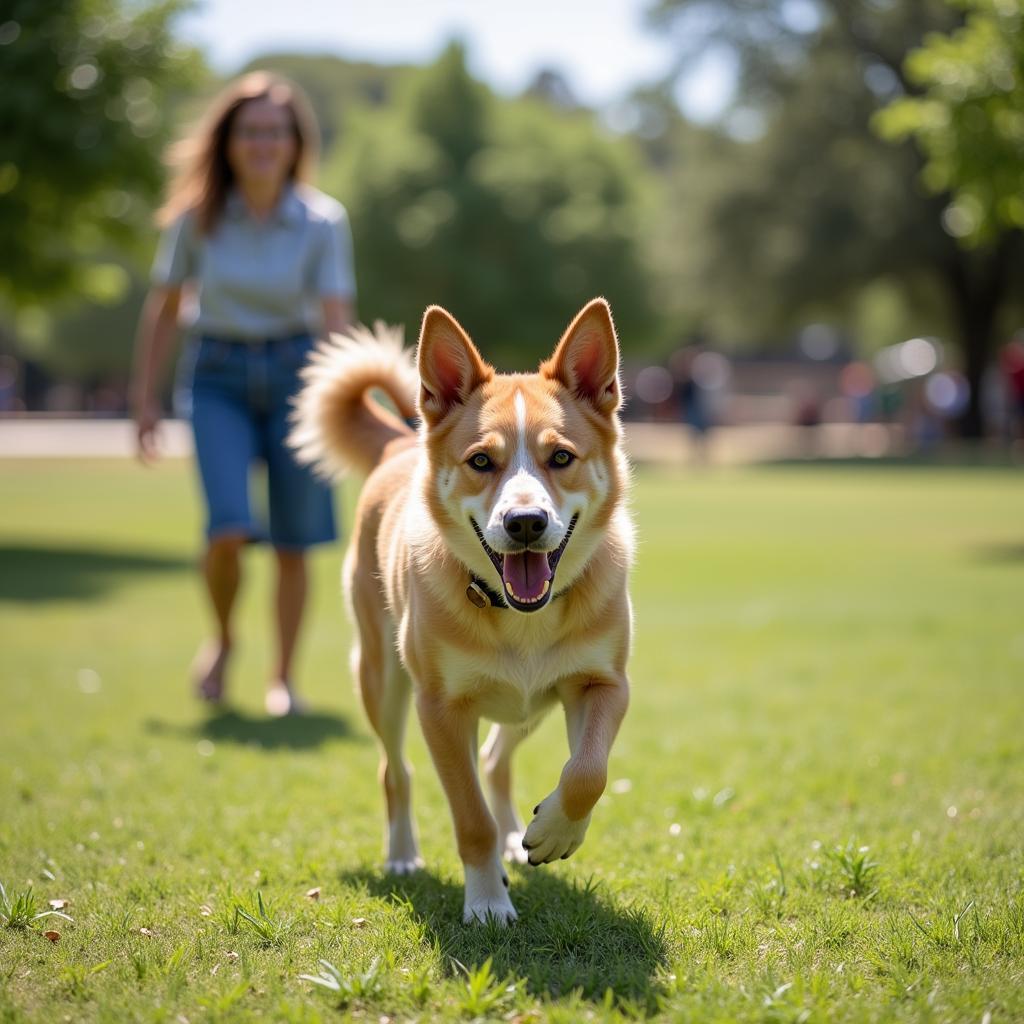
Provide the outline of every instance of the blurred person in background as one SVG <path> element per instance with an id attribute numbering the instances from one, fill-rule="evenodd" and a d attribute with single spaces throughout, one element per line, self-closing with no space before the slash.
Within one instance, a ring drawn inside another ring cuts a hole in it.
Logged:
<path id="1" fill-rule="evenodd" d="M 680 420 L 686 425 L 690 436 L 694 458 L 698 462 L 706 462 L 708 437 L 713 422 L 709 396 L 700 379 L 699 363 L 702 353 L 698 347 L 688 347 L 676 351 L 669 357 L 668 364 L 674 383 L 674 392 Z"/>
<path id="2" fill-rule="evenodd" d="M 350 231 L 344 207 L 309 185 L 319 134 L 308 100 L 293 82 L 258 71 L 234 81 L 213 102 L 196 130 L 170 151 L 175 173 L 158 220 L 163 230 L 138 331 L 132 397 L 139 456 L 146 463 L 156 456 L 160 377 L 183 326 L 190 338 L 178 370 L 180 412 L 192 421 L 199 478 L 206 505 L 206 543 L 203 576 L 214 621 L 214 637 L 201 646 L 192 667 L 196 695 L 215 704 L 224 698 L 226 670 L 235 641 L 232 622 L 241 576 L 241 550 L 249 541 L 270 540 L 276 561 L 274 632 L 277 650 L 266 696 L 266 711 L 275 717 L 299 711 L 293 686 L 292 667 L 307 597 L 306 548 L 337 538 L 330 488 L 294 460 L 286 444 L 291 399 L 299 385 L 299 373 L 320 333 L 341 331 L 352 322 L 355 288 Z M 249 491 L 250 469 L 256 461 L 266 465 L 268 530 L 253 515 Z"/>
<path id="3" fill-rule="evenodd" d="M 1007 397 L 1009 402 L 1008 431 L 1011 443 L 1024 439 L 1024 330 L 1016 334 L 1000 351 L 1000 363 L 1006 382 Z"/>

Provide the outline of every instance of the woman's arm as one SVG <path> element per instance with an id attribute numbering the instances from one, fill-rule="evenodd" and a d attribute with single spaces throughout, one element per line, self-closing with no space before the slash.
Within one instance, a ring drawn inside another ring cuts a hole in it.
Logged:
<path id="1" fill-rule="evenodd" d="M 136 428 L 138 457 L 145 463 L 156 457 L 155 433 L 161 417 L 158 389 L 162 373 L 177 340 L 177 322 L 181 296 L 181 286 L 153 287 L 147 295 L 140 318 L 136 341 L 131 392 L 131 402 Z"/>
<path id="2" fill-rule="evenodd" d="M 354 310 L 353 303 L 349 300 L 334 296 L 323 296 L 322 301 L 323 323 L 326 334 L 340 333 L 354 322 Z"/>

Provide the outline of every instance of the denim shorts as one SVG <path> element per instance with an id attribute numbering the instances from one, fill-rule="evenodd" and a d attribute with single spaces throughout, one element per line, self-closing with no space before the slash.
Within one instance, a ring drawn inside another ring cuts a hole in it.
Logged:
<path id="1" fill-rule="evenodd" d="M 179 368 L 179 409 L 192 423 L 199 474 L 207 506 L 207 538 L 239 533 L 254 541 L 269 540 L 276 548 L 301 549 L 337 538 L 331 487 L 297 462 L 286 443 L 292 400 L 301 385 L 299 372 L 315 344 L 309 333 L 254 343 L 203 336 L 190 342 Z M 266 471 L 267 495 L 263 515 L 254 515 L 250 491 L 253 467 L 263 465 Z"/>

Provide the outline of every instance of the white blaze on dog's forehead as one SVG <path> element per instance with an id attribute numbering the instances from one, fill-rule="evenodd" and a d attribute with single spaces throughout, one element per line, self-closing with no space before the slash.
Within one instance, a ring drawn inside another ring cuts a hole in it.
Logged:
<path id="1" fill-rule="evenodd" d="M 514 399 L 514 405 L 517 421 L 517 441 L 514 464 L 517 468 L 524 468 L 528 463 L 529 457 L 527 435 L 527 411 L 525 398 L 521 390 L 517 390 Z"/>
<path id="2" fill-rule="evenodd" d="M 507 475 L 501 485 L 496 502 L 488 521 L 489 532 L 502 533 L 501 524 L 505 513 L 514 508 L 537 507 L 544 509 L 557 521 L 557 512 L 554 508 L 552 499 L 529 452 L 526 399 L 521 390 L 516 390 L 513 403 L 516 414 L 517 428 L 516 448 L 508 468 Z"/>

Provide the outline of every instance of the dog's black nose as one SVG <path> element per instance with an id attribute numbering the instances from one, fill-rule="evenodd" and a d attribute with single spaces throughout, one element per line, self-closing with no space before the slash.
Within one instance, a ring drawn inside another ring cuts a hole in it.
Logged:
<path id="1" fill-rule="evenodd" d="M 540 537 L 548 526 L 548 514 L 543 510 L 536 507 L 515 509 L 509 511 L 504 515 L 503 524 L 506 531 L 513 540 L 529 543 Z"/>

